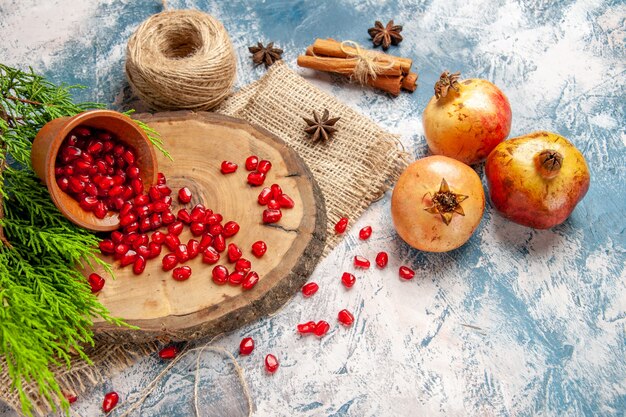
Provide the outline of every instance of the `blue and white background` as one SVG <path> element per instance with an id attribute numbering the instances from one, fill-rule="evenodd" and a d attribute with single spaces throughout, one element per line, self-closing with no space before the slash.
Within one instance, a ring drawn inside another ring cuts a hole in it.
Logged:
<path id="1" fill-rule="evenodd" d="M 238 57 L 238 88 L 259 78 L 266 70 L 252 66 L 246 46 L 273 40 L 285 50 L 284 59 L 294 69 L 296 57 L 318 36 L 368 43 L 367 30 L 376 19 L 404 24 L 404 42 L 389 52 L 412 58 L 420 76 L 418 91 L 392 99 L 375 91 L 352 86 L 326 75 L 298 69 L 307 79 L 401 136 L 404 146 L 416 157 L 427 155 L 420 115 L 432 93 L 432 86 L 442 70 L 461 70 L 464 76 L 490 79 L 506 93 L 513 109 L 512 137 L 545 128 L 569 138 L 586 156 L 593 176 L 590 191 L 567 222 L 550 230 L 536 231 L 501 219 L 489 205 L 479 229 L 463 248 L 444 254 L 427 254 L 411 249 L 396 236 L 390 219 L 389 194 L 371 206 L 339 246 L 318 267 L 311 278 L 320 284 L 320 291 L 309 300 L 297 295 L 281 311 L 214 342 L 235 354 L 241 337 L 254 337 L 257 346 L 252 356 L 240 358 L 257 416 L 624 416 L 626 412 L 626 129 L 625 71 L 626 5 L 623 0 L 353 0 L 247 1 L 169 0 L 169 8 L 198 8 L 220 18 L 231 35 Z M 98 101 L 119 109 L 125 85 L 123 66 L 126 41 L 141 21 L 163 9 L 157 0 L 0 0 L 0 62 L 24 68 L 28 66 L 56 81 L 86 85 L 76 99 Z M 200 355 L 199 404 L 203 416 L 245 416 L 246 404 L 231 364 L 218 354 L 206 351 Z M 169 373 L 135 415 L 181 417 L 193 414 L 193 387 L 197 356 L 188 355 Z M 102 393 L 115 389 L 122 398 L 116 417 L 165 366 L 155 357 L 150 357 L 96 388 L 72 407 L 74 415 L 99 416 Z M 359 253 L 372 259 L 382 249 L 391 255 L 388 269 L 359 272 L 357 284 L 349 291 L 340 284 L 341 271 L 352 271 L 351 257 Z M 322 340 L 297 336 L 295 324 L 322 318 L 334 325 Z M 336 313 L 345 307 L 354 312 L 357 322 L 349 329 L 336 326 Z M 266 353 L 274 353 L 282 363 L 278 373 L 268 377 L 261 364 Z M 414 280 L 401 283 L 396 270 L 404 263 L 418 271 Z M 369 224 L 375 229 L 371 239 L 364 243 L 357 238 L 358 229 Z M 11 412 L 0 407 L 0 416 L 14 416 Z"/>

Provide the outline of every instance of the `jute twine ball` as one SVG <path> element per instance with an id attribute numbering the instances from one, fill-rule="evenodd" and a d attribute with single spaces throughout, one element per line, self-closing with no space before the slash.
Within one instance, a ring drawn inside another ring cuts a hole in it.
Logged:
<path id="1" fill-rule="evenodd" d="M 142 23 L 130 39 L 127 46 L 126 73 L 130 84 L 137 96 L 155 110 L 187 109 L 192 110 L 208 110 L 218 105 L 231 91 L 236 75 L 236 63 L 234 51 L 229 36 L 221 22 L 203 12 L 192 10 L 175 10 L 162 12 L 152 16 Z"/>

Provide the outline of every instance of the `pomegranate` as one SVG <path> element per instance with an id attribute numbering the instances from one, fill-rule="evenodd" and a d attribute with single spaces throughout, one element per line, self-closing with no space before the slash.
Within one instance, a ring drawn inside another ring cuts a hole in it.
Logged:
<path id="1" fill-rule="evenodd" d="M 589 187 L 590 179 L 589 169 L 581 152 L 565 138 L 557 134 L 543 131 L 539 131 L 505 141 L 496 147 L 487 159 L 485 169 L 491 201 L 498 212 L 507 218 L 522 225 L 539 229 L 547 229 L 562 223 L 569 217 L 576 205 L 585 195 Z"/>
<path id="2" fill-rule="evenodd" d="M 445 252 L 459 247 L 467 241 L 479 224 L 484 211 L 485 199 L 480 178 L 472 168 L 456 160 L 443 156 L 431 156 L 419 160 L 411 164 L 400 177 L 392 193 L 391 211 L 395 228 L 402 239 L 416 249 L 433 252 Z"/>
<path id="3" fill-rule="evenodd" d="M 447 70 L 441 74 L 439 81 L 435 85 L 435 94 L 428 103 L 423 113 L 423 122 L 424 132 L 430 151 L 434 154 L 443 155 L 453 158 L 470 165 L 483 161 L 495 147 L 507 137 L 510 131 L 512 115 L 510 105 L 505 95 L 492 83 L 483 79 L 468 79 L 459 81 L 460 73 L 451 74 Z"/>

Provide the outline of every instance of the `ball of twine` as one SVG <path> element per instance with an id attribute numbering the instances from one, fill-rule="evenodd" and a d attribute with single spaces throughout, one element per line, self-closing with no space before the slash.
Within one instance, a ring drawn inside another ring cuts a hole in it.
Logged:
<path id="1" fill-rule="evenodd" d="M 162 12 L 152 16 L 142 23 L 130 39 L 127 46 L 126 73 L 130 84 L 137 96 L 155 110 L 187 109 L 192 110 L 208 110 L 219 104 L 230 92 L 234 83 L 236 72 L 236 59 L 230 39 L 222 23 L 206 13 L 193 10 L 177 10 Z"/>

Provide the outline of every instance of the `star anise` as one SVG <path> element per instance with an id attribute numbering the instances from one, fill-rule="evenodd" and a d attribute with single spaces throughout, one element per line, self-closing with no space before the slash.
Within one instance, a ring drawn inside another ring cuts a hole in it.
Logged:
<path id="1" fill-rule="evenodd" d="M 333 118 L 329 118 L 329 112 L 326 108 L 320 118 L 319 114 L 315 111 L 313 111 L 313 120 L 307 118 L 303 118 L 308 125 L 309 126 L 303 130 L 311 136 L 311 140 L 314 141 L 323 140 L 324 142 L 329 140 L 337 130 L 334 126 L 337 121 L 340 120 L 340 117 Z"/>
<path id="2" fill-rule="evenodd" d="M 283 50 L 278 48 L 274 48 L 274 43 L 270 42 L 265 48 L 262 43 L 258 41 L 257 46 L 252 46 L 248 48 L 250 53 L 253 53 L 252 58 L 253 62 L 257 65 L 264 64 L 266 68 L 270 66 L 277 61 L 282 59 Z"/>
<path id="3" fill-rule="evenodd" d="M 375 21 L 375 26 L 369 29 L 368 32 L 373 42 L 374 46 L 382 45 L 383 50 L 387 50 L 390 45 L 397 45 L 404 39 L 400 34 L 403 28 L 402 25 L 394 25 L 393 20 L 390 20 L 385 27 L 380 21 Z"/>
<path id="4" fill-rule="evenodd" d="M 442 178 L 439 191 L 435 192 L 431 197 L 432 205 L 423 209 L 432 214 L 439 214 L 446 225 L 449 225 L 452 219 L 454 213 L 464 216 L 465 214 L 463 209 L 460 204 L 462 202 L 468 198 L 468 196 L 454 193 L 450 191 L 449 187 L 445 179 Z M 430 195 L 430 192 L 425 195 Z"/>
<path id="5" fill-rule="evenodd" d="M 436 100 L 442 97 L 446 97 L 450 88 L 454 89 L 457 93 L 459 90 L 459 84 L 460 72 L 456 72 L 451 75 L 449 71 L 445 71 L 440 75 L 440 79 L 436 83 L 434 88 Z"/>

